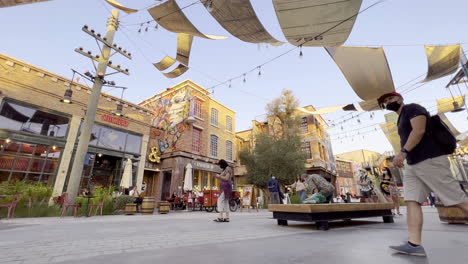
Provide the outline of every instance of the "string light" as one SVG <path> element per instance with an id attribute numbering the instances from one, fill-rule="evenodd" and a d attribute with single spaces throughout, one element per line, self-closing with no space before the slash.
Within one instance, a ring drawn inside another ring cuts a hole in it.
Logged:
<path id="1" fill-rule="evenodd" d="M 244 73 L 243 76 L 243 82 L 246 83 L 246 73 Z"/>
<path id="2" fill-rule="evenodd" d="M 259 66 L 258 69 L 258 76 L 261 77 L 261 66 Z"/>
<path id="3" fill-rule="evenodd" d="M 229 80 L 229 88 L 232 88 L 231 80 Z"/>
<path id="4" fill-rule="evenodd" d="M 300 51 L 299 56 L 301 59 L 303 56 L 302 45 L 299 46 Z"/>

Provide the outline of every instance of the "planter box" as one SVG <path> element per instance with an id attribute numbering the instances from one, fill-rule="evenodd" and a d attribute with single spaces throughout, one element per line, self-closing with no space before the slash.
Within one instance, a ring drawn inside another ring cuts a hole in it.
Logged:
<path id="1" fill-rule="evenodd" d="M 450 224 L 467 224 L 468 222 L 468 218 L 461 209 L 458 208 L 453 206 L 448 207 L 442 206 L 444 205 L 440 203 L 436 203 L 436 207 L 438 211 L 440 220 L 443 222 L 446 222 Z"/>

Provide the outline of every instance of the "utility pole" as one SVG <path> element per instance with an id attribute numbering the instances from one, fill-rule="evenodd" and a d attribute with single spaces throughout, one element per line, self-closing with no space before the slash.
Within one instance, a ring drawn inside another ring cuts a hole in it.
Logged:
<path id="1" fill-rule="evenodd" d="M 84 52 L 83 48 L 75 49 L 75 51 L 91 59 L 96 71 L 96 76 L 92 76 L 88 71 L 84 74 L 91 78 L 94 83 L 91 94 L 89 98 L 85 117 L 81 129 L 81 133 L 73 162 L 72 168 L 67 188 L 67 192 L 69 196 L 69 200 L 73 203 L 78 193 L 82 176 L 85 155 L 87 154 L 91 133 L 94 123 L 103 84 L 114 83 L 105 81 L 106 71 L 108 66 L 117 71 L 106 75 L 113 74 L 119 72 L 129 75 L 128 69 L 122 70 L 119 66 L 113 66 L 109 59 L 114 54 L 119 53 L 127 58 L 131 59 L 131 54 L 127 52 L 113 43 L 115 32 L 117 31 L 119 23 L 118 18 L 120 14 L 116 9 L 112 10 L 110 18 L 108 19 L 105 37 L 95 33 L 93 29 L 89 30 L 87 25 L 83 26 L 83 31 L 95 38 L 102 54 L 93 57 L 91 51 Z M 102 49 L 99 43 L 100 41 L 102 44 Z M 95 62 L 99 65 L 96 67 Z M 112 50 L 115 52 L 111 54 Z"/>

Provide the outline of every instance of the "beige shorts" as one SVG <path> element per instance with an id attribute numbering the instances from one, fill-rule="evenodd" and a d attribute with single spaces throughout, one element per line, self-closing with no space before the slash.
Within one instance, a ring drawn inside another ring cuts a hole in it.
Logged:
<path id="1" fill-rule="evenodd" d="M 443 155 L 432 159 L 428 159 L 413 165 L 405 165 L 405 170 L 403 182 L 404 183 L 405 201 L 415 201 L 421 204 L 426 201 L 430 191 L 432 190 L 445 206 L 449 206 L 459 204 L 468 201 L 468 198 L 461 188 L 457 180 L 453 178 L 450 168 L 450 163 L 447 156 Z"/>

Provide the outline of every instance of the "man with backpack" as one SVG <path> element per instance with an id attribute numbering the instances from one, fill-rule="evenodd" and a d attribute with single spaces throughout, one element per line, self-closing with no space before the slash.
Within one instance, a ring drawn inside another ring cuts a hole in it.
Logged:
<path id="1" fill-rule="evenodd" d="M 456 140 L 438 116 L 431 117 L 428 111 L 423 107 L 417 104 L 404 104 L 402 96 L 394 91 L 383 95 L 377 101 L 382 108 L 395 112 L 399 115 L 397 123 L 400 138 L 401 150 L 392 161 L 397 168 L 403 168 L 406 159 L 404 178 L 404 189 L 407 206 L 408 241 L 399 246 L 389 246 L 394 252 L 418 256 L 427 256 L 421 242 L 421 237 L 423 221 L 422 205 L 431 190 L 437 195 L 445 206 L 456 206 L 460 208 L 468 215 L 468 197 L 461 189 L 458 183 L 452 176 L 447 155 L 453 153 L 456 146 Z"/>

